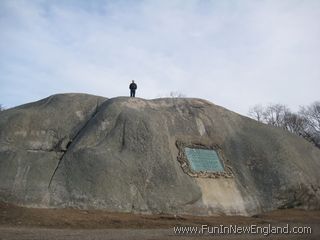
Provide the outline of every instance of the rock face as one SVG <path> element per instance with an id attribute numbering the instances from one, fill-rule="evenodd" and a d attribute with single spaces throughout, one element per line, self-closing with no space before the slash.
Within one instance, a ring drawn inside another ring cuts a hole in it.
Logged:
<path id="1" fill-rule="evenodd" d="M 157 213 L 180 213 L 200 215 L 223 214 L 237 214 L 248 215 L 283 207 L 320 208 L 320 150 L 303 139 L 283 130 L 262 124 L 201 99 L 160 99 L 150 100 L 122 97 L 110 99 L 84 94 L 60 94 L 38 101 L 0 112 L 0 200 L 24 206 L 35 207 L 71 207 L 104 209 L 109 211 Z M 188 145 L 196 144 L 218 147 L 224 159 L 224 163 L 230 167 L 232 177 L 211 177 L 191 176 L 186 173 L 177 158 L 181 150 L 177 146 L 178 142 Z"/>

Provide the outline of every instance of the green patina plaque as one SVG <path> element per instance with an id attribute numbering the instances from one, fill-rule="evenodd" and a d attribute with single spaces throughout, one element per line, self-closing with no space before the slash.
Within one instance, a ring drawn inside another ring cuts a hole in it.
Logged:
<path id="1" fill-rule="evenodd" d="M 190 164 L 191 169 L 194 171 L 198 171 L 217 172 L 223 172 L 224 170 L 223 166 L 216 152 L 216 151 L 208 149 L 191 148 L 185 147 L 185 153 L 188 160 Z"/>

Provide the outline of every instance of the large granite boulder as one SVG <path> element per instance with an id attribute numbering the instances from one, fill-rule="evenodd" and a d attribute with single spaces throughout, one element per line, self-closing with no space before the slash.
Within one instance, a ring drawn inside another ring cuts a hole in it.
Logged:
<path id="1" fill-rule="evenodd" d="M 293 207 L 297 206 L 312 209 L 320 207 L 320 150 L 305 140 L 281 129 L 262 124 L 201 99 L 174 98 L 150 100 L 122 97 L 110 99 L 82 94 L 62 94 L 0 112 L 0 200 L 24 206 L 37 207 L 72 207 L 102 209 L 109 211 L 208 215 L 217 214 L 237 214 L 248 215 L 279 208 Z M 227 173 L 212 174 L 188 172 L 181 160 L 184 146 L 199 146 L 218 150 Z"/>

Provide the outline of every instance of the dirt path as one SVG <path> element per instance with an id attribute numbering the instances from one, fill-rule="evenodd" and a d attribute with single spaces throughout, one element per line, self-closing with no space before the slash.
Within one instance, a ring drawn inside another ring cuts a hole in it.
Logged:
<path id="1" fill-rule="evenodd" d="M 187 239 L 274 239 L 312 239 L 316 240 L 320 239 L 320 211 L 286 210 L 280 210 L 252 217 L 230 216 L 206 217 L 161 215 L 148 215 L 113 213 L 105 212 L 105 211 L 66 209 L 41 209 L 23 208 L 5 204 L 0 204 L 0 240 L 15 240 L 26 239 L 35 240 L 46 239 L 50 240 L 57 239 L 139 239 L 178 239 L 182 240 Z M 305 226 L 311 228 L 312 234 L 270 234 L 267 238 L 262 234 L 223 234 L 217 235 L 209 234 L 207 230 L 212 231 L 212 227 L 236 225 L 240 227 L 246 227 L 253 225 L 266 228 L 269 226 L 273 227 L 288 226 L 291 230 L 295 227 L 301 227 Z M 174 232 L 174 226 L 181 231 L 182 227 L 189 227 L 189 229 L 196 229 L 197 233 L 179 234 Z M 203 227 L 204 233 L 200 233 Z"/>

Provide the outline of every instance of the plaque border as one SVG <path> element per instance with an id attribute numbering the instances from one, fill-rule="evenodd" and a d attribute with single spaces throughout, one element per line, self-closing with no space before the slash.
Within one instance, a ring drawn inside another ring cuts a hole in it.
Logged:
<path id="1" fill-rule="evenodd" d="M 213 144 L 215 145 L 208 145 L 201 143 L 196 142 L 188 143 L 187 143 L 177 140 L 176 142 L 176 146 L 179 150 L 177 158 L 178 162 L 179 162 L 182 169 L 186 174 L 192 177 L 199 178 L 233 178 L 234 176 L 232 169 L 223 153 L 222 149 L 219 145 Z M 196 171 L 192 169 L 188 160 L 184 149 L 187 147 L 190 148 L 202 149 L 211 150 L 217 151 L 216 152 L 221 163 L 224 169 L 224 171 L 215 172 L 209 171 Z"/>

